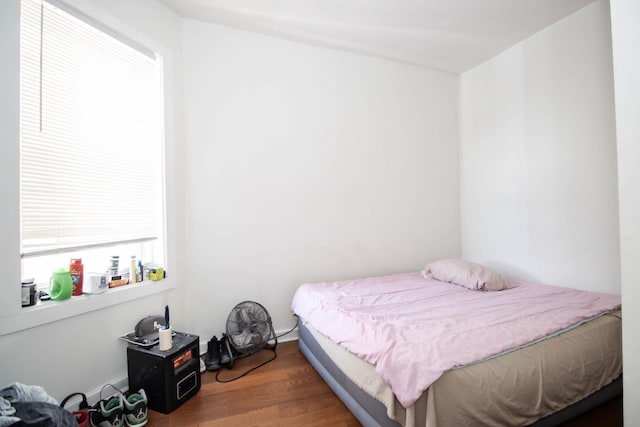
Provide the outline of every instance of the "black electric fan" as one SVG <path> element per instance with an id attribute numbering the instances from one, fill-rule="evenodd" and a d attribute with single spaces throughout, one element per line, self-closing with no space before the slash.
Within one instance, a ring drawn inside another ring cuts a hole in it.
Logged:
<path id="1" fill-rule="evenodd" d="M 277 345 L 277 337 L 273 328 L 271 317 L 265 308 L 259 303 L 252 301 L 245 301 L 236 305 L 231 311 L 228 317 L 226 325 L 226 333 L 228 341 L 235 351 L 231 351 L 231 367 L 235 358 L 251 355 L 265 348 L 273 350 L 275 359 L 275 349 Z"/>

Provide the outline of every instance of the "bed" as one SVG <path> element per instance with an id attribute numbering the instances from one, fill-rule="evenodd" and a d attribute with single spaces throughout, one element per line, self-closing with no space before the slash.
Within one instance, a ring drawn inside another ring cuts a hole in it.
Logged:
<path id="1" fill-rule="evenodd" d="M 299 349 L 363 425 L 420 427 L 557 425 L 622 393 L 621 316 L 619 296 L 541 285 L 511 282 L 497 275 L 508 284 L 499 289 L 489 289 L 482 275 L 465 270 L 463 275 L 450 273 L 434 277 L 428 264 L 426 271 L 338 282 L 306 284 L 299 287 L 292 301 L 292 311 L 299 317 Z"/>

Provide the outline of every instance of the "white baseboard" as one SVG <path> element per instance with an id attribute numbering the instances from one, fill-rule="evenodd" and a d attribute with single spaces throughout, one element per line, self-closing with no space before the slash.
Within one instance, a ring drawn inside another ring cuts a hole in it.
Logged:
<path id="1" fill-rule="evenodd" d="M 105 385 L 85 393 L 89 405 L 92 406 L 101 400 L 101 393 L 103 389 L 102 398 L 106 398 L 116 393 L 114 387 L 125 394 L 128 390 L 128 377 L 125 376 L 120 378 L 111 380 L 105 384 L 111 384 L 113 388 Z M 69 410 L 73 410 L 77 409 L 82 400 L 82 397 L 78 395 L 70 399 L 65 403 L 65 407 Z"/>
<path id="2" fill-rule="evenodd" d="M 275 331 L 277 337 L 285 333 L 287 334 L 277 339 L 279 343 L 295 341 L 299 340 L 298 339 L 298 330 L 297 328 L 292 331 L 288 332 L 290 330 L 283 330 Z M 207 353 L 207 343 L 206 339 L 204 342 L 201 338 L 199 348 L 200 346 L 200 355 L 203 356 Z"/>

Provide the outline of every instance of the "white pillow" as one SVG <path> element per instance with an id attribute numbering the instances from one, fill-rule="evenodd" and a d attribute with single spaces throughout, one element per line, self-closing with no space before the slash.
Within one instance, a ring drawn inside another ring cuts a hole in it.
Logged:
<path id="1" fill-rule="evenodd" d="M 434 279 L 451 283 L 466 287 L 470 289 L 486 291 L 498 291 L 515 287 L 515 283 L 510 279 L 484 266 L 466 261 L 457 259 L 443 259 L 428 264 L 425 268 L 424 273 L 430 274 Z"/>

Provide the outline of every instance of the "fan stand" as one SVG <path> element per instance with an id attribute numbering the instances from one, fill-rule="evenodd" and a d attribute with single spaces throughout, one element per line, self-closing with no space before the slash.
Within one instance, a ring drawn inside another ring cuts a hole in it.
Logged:
<path id="1" fill-rule="evenodd" d="M 261 350 L 270 350 L 274 353 L 272 357 L 256 366 L 250 368 L 238 375 L 229 379 L 220 379 L 220 374 L 221 370 L 216 371 L 216 382 L 225 383 L 231 382 L 243 377 L 257 369 L 276 359 L 277 355 L 276 349 L 277 345 L 277 337 L 269 320 L 271 339 L 275 340 L 272 345 L 267 342 L 260 350 L 251 353 L 240 354 L 234 358 L 229 340 L 225 340 L 226 346 L 231 358 L 228 368 L 229 370 L 233 368 L 234 361 L 237 359 L 244 358 L 257 354 Z"/>
<path id="2" fill-rule="evenodd" d="M 273 352 L 273 356 L 269 359 L 255 366 L 250 368 L 237 376 L 230 379 L 220 379 L 219 377 L 221 370 L 217 371 L 216 376 L 216 381 L 218 382 L 225 383 L 234 381 L 245 376 L 251 372 L 263 366 L 277 358 L 277 354 L 276 349 L 278 341 L 278 338 L 273 327 L 270 316 L 267 320 L 269 328 L 269 337 L 263 346 L 257 350 L 246 353 L 236 350 L 238 355 L 234 356 L 233 350 L 230 338 L 225 340 L 225 344 L 227 347 L 228 354 L 230 355 L 231 360 L 227 368 L 231 370 L 236 359 L 243 358 L 257 354 L 260 351 L 264 349 L 270 350 Z M 270 340 L 274 343 L 269 344 Z"/>

